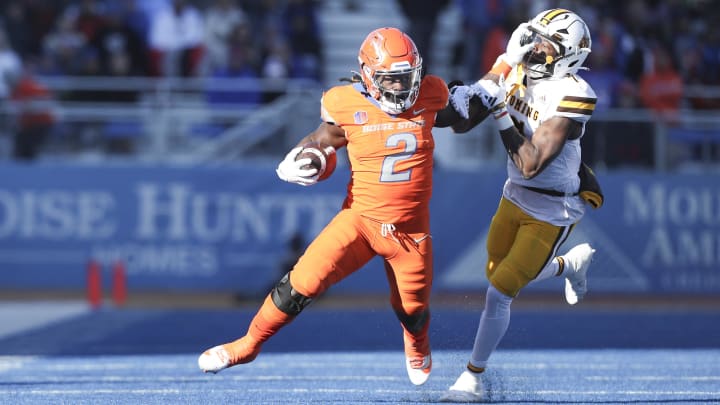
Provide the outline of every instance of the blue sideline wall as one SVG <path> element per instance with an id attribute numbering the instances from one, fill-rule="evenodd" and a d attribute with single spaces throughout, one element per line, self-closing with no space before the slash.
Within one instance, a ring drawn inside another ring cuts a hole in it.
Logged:
<path id="1" fill-rule="evenodd" d="M 130 291 L 216 291 L 243 294 L 264 293 L 283 272 L 279 267 L 291 236 L 299 231 L 309 242 L 333 216 L 342 202 L 348 177 L 347 168 L 340 168 L 330 180 L 313 187 L 302 187 L 278 181 L 271 163 L 196 168 L 87 166 L 3 164 L 0 186 L 0 289 L 23 290 L 41 289 L 76 290 L 84 289 L 87 262 L 93 258 L 103 264 L 105 281 L 109 279 L 109 267 L 119 259 L 126 263 Z M 615 171 L 599 174 L 606 194 L 606 205 L 599 210 L 589 210 L 563 248 L 588 240 L 599 249 L 589 277 L 593 291 L 619 293 L 720 293 L 720 185 L 714 176 Z M 435 256 L 435 292 L 484 290 L 485 239 L 489 222 L 496 207 L 505 175 L 503 170 L 449 171 L 437 168 L 435 178 L 432 225 Z M 383 267 L 377 259 L 332 290 L 358 293 L 387 291 Z M 531 292 L 558 288 L 561 279 L 531 285 Z"/>

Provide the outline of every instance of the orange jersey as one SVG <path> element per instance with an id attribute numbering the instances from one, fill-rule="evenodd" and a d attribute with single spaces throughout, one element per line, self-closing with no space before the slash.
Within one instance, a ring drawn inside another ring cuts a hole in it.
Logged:
<path id="1" fill-rule="evenodd" d="M 366 95 L 361 84 L 357 84 L 333 87 L 324 94 L 322 100 L 322 119 L 343 128 L 348 142 L 347 147 L 351 170 L 351 179 L 348 185 L 348 194 L 344 205 L 363 216 L 385 223 L 399 224 L 420 219 L 428 222 L 429 202 L 431 197 L 434 142 L 432 131 L 438 111 L 446 108 L 449 93 L 445 82 L 437 76 L 427 75 L 421 82 L 418 99 L 411 109 L 398 115 L 390 115 L 381 110 L 374 100 Z"/>

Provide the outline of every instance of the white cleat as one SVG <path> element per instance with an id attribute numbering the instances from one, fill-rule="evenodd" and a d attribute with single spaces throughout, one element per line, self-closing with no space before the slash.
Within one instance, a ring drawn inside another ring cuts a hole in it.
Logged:
<path id="1" fill-rule="evenodd" d="M 565 287 L 565 297 L 568 304 L 573 305 L 577 304 L 585 295 L 587 291 L 587 273 L 589 266 L 592 261 L 593 256 L 596 250 L 587 243 L 583 243 L 574 247 L 564 255 L 562 256 L 565 261 L 566 269 L 571 271 L 566 272 Z"/>
<path id="2" fill-rule="evenodd" d="M 416 358 L 412 359 L 406 357 L 406 367 L 409 379 L 410 379 L 411 383 L 418 386 L 424 384 L 428 379 L 430 375 L 432 366 L 432 362 L 431 355 L 420 358 Z"/>
<path id="3" fill-rule="evenodd" d="M 440 399 L 440 402 L 458 402 L 462 403 L 475 402 L 483 402 L 485 399 L 485 392 L 480 373 L 475 373 L 465 370 L 458 378 L 456 381 Z"/>
<path id="4" fill-rule="evenodd" d="M 203 352 L 198 359 L 198 365 L 201 370 L 205 372 L 216 373 L 230 366 L 230 357 L 229 355 L 222 345 L 218 345 Z"/>

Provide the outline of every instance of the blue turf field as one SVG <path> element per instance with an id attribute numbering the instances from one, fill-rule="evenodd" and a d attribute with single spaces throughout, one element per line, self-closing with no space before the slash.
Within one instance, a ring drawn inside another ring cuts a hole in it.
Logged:
<path id="1" fill-rule="evenodd" d="M 0 304 L 0 316 L 6 328 L 0 339 L 0 404 L 223 404 L 296 403 L 349 404 L 382 403 L 434 403 L 464 367 L 480 312 L 446 307 L 434 309 L 431 335 L 434 349 L 434 365 L 432 379 L 422 387 L 411 386 L 405 374 L 400 329 L 391 312 L 385 309 L 341 310 L 310 306 L 299 318 L 272 339 L 255 362 L 212 375 L 201 374 L 196 365 L 196 357 L 204 348 L 237 337 L 246 326 L 255 308 L 184 310 L 144 309 L 104 309 L 97 311 L 70 311 L 53 323 L 52 319 L 14 330 L 9 326 L 59 307 L 52 302 L 33 306 Z M 487 377 L 492 403 L 589 403 L 604 404 L 627 403 L 720 403 L 720 310 L 615 310 L 580 308 L 514 309 L 509 332 L 491 361 L 492 365 Z"/>

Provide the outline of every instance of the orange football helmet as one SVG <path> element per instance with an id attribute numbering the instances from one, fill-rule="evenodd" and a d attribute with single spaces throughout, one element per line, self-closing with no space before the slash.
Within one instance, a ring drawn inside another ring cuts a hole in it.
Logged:
<path id="1" fill-rule="evenodd" d="M 398 114 L 412 107 L 418 97 L 422 74 L 422 59 L 412 39 L 401 31 L 395 28 L 385 27 L 372 31 L 363 42 L 360 48 L 358 58 L 363 83 L 369 94 L 378 101 L 382 110 L 391 114 Z"/>

